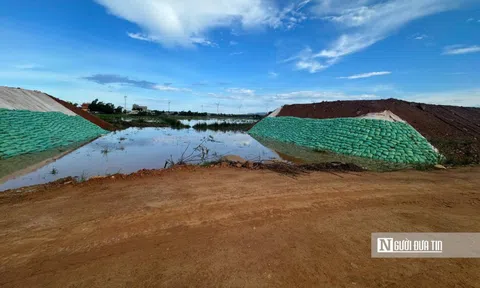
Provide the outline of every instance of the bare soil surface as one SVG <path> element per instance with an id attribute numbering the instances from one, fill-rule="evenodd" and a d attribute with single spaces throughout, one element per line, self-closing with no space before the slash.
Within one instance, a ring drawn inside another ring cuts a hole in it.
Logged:
<path id="1" fill-rule="evenodd" d="M 270 171 L 229 168 L 180 167 L 161 171 L 142 171 L 133 175 L 91 180 L 83 183 L 53 184 L 2 193 L 0 199 L 0 287 L 267 287 L 480 287 L 480 259 L 371 259 L 370 254 L 371 232 L 480 232 L 480 167 L 459 168 L 442 171 L 405 171 L 386 173 L 356 172 L 314 172 L 293 178 Z"/>
<path id="2" fill-rule="evenodd" d="M 49 96 L 54 100 L 73 112 L 103 129 L 108 130 L 114 130 L 114 129 L 113 125 L 83 110 L 67 102 L 47 94 Z"/>
<path id="3" fill-rule="evenodd" d="M 410 124 L 444 154 L 451 162 L 460 163 L 480 163 L 480 108 L 451 106 L 416 103 L 393 99 L 388 99 L 384 100 L 369 100 L 325 102 L 310 104 L 297 104 L 284 106 L 277 116 L 291 116 L 303 118 L 316 118 L 320 119 L 346 117 L 355 117 L 369 113 L 389 110 Z"/>

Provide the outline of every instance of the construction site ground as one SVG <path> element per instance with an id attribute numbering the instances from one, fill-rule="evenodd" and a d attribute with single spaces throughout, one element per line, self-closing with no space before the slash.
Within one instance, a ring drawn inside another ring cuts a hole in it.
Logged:
<path id="1" fill-rule="evenodd" d="M 140 172 L 127 176 L 116 176 L 79 183 L 56 183 L 0 193 L 0 287 L 295 287 L 479 287 L 480 259 L 371 259 L 371 232 L 480 232 L 480 167 L 467 167 L 438 171 L 403 171 L 384 173 L 360 172 L 314 172 L 293 177 L 266 170 L 225 167 L 181 167 L 165 170 Z"/>

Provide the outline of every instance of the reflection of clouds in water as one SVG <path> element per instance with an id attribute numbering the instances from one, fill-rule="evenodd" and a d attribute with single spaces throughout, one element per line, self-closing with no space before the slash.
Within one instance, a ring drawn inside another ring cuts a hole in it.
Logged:
<path id="1" fill-rule="evenodd" d="M 261 145 L 247 134 L 242 132 L 198 131 L 191 129 L 176 130 L 169 128 L 148 128 L 142 129 L 130 128 L 125 130 L 108 134 L 41 168 L 34 172 L 10 181 L 0 185 L 0 191 L 11 188 L 44 183 L 56 180 L 67 176 L 80 177 L 85 174 L 89 177 L 96 175 L 105 175 L 111 173 L 117 173 L 120 169 L 123 174 L 145 169 L 163 168 L 166 160 L 171 158 L 177 161 L 186 148 L 186 154 L 190 154 L 192 150 L 210 136 L 213 137 L 214 142 L 208 141 L 202 144 L 209 149 L 209 156 L 216 155 L 236 154 L 246 159 L 268 159 L 274 157 L 279 157 L 275 153 Z M 49 173 L 54 167 L 58 170 L 58 174 L 53 175 Z M 110 151 L 105 156 L 100 152 L 106 148 Z"/>
<path id="2" fill-rule="evenodd" d="M 230 124 L 234 124 L 253 123 L 259 121 L 255 119 L 241 119 L 227 118 L 223 119 L 211 118 L 209 119 L 184 119 L 180 120 L 181 123 L 187 125 L 193 126 L 199 123 L 213 124 L 216 123 L 223 123 L 225 122 Z"/>

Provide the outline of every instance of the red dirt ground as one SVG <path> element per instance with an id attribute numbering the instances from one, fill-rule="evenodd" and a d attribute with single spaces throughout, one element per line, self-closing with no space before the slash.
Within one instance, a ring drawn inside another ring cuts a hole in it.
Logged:
<path id="1" fill-rule="evenodd" d="M 465 167 L 440 171 L 401 171 L 390 173 L 353 172 L 343 173 L 314 172 L 294 178 L 265 170 L 250 170 L 238 168 L 179 167 L 174 169 L 141 172 L 123 177 L 96 179 L 81 183 L 39 185 L 0 194 L 0 287 L 281 287 L 479 287 L 480 259 L 371 259 L 371 232 L 480 232 L 480 167 Z"/>
<path id="2" fill-rule="evenodd" d="M 75 106 L 67 102 L 47 94 L 49 96 L 57 102 L 78 115 L 91 122 L 105 130 L 113 130 L 115 129 L 112 124 L 109 123 Z"/>
<path id="3" fill-rule="evenodd" d="M 467 162 L 480 163 L 480 108 L 437 105 L 426 104 L 409 102 L 395 99 L 380 100 L 344 101 L 325 102 L 310 104 L 297 104 L 284 106 L 278 116 L 291 116 L 303 118 L 316 118 L 320 119 L 346 117 L 355 117 L 369 113 L 389 110 L 406 121 L 438 148 L 445 156 L 456 162 Z"/>

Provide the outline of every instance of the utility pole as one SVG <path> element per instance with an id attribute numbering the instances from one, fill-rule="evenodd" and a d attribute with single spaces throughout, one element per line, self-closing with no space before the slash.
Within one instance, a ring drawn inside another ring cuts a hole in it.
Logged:
<path id="1" fill-rule="evenodd" d="M 204 110 L 204 108 L 203 110 L 204 105 L 202 103 L 201 108 L 202 114 Z"/>
<path id="2" fill-rule="evenodd" d="M 217 108 L 217 114 L 219 114 L 219 107 L 220 103 L 217 102 L 216 104 Z"/>
<path id="3" fill-rule="evenodd" d="M 124 106 L 125 104 L 124 108 L 126 114 L 127 112 L 127 107 L 126 100 L 127 102 L 127 97 L 125 94 L 124 99 Z"/>
<path id="4" fill-rule="evenodd" d="M 169 99 L 168 104 L 168 113 L 170 113 L 170 105 L 171 101 Z"/>
<path id="5" fill-rule="evenodd" d="M 241 104 L 239 107 L 239 114 L 241 114 L 241 110 L 242 106 Z"/>

